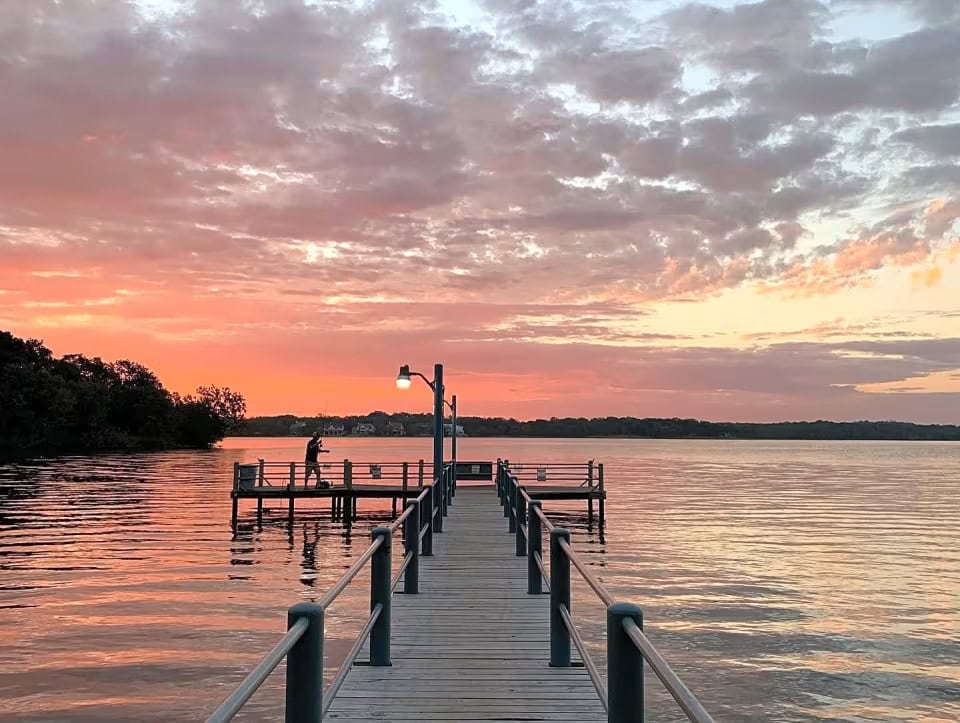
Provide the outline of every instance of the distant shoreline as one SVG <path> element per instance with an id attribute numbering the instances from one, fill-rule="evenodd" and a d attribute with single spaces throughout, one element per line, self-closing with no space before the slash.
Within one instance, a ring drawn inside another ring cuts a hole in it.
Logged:
<path id="1" fill-rule="evenodd" d="M 816 440 L 907 441 L 960 441 L 960 426 L 889 421 L 836 422 L 823 420 L 798 422 L 753 423 L 747 422 L 713 422 L 695 419 L 615 417 L 595 418 L 555 418 L 520 421 L 515 419 L 479 417 L 458 417 L 457 422 L 465 438 L 511 437 L 515 438 L 678 439 Z M 432 437 L 432 415 L 426 414 L 372 412 L 368 415 L 301 417 L 286 415 L 250 418 L 231 436 L 270 437 L 305 437 L 317 430 L 329 438 L 349 438 Z M 445 423 L 449 437 L 450 424 Z"/>

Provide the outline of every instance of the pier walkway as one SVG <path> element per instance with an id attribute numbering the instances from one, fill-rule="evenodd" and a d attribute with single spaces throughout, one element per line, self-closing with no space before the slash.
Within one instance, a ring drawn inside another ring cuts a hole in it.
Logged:
<path id="1" fill-rule="evenodd" d="M 392 667 L 356 666 L 352 668 L 324 720 L 376 721 L 606 721 L 607 716 L 584 667 L 550 668 L 549 595 L 527 594 L 527 558 L 515 556 L 515 537 L 509 534 L 501 505 L 491 488 L 460 488 L 449 512 L 444 533 L 433 537 L 433 557 L 421 557 L 419 595 L 395 595 L 392 602 Z"/>
<path id="2" fill-rule="evenodd" d="M 286 723 L 318 723 L 322 720 L 353 721 L 463 721 L 467 722 L 562 721 L 641 723 L 644 719 L 644 669 L 651 669 L 690 720 L 699 723 L 715 722 L 644 634 L 642 610 L 635 604 L 617 601 L 574 550 L 568 530 L 554 526 L 543 510 L 537 485 L 521 483 L 523 467 L 498 459 L 492 485 L 474 488 L 457 485 L 457 464 L 445 464 L 437 478 L 423 487 L 389 526 L 373 528 L 370 543 L 338 581 L 314 603 L 297 603 L 287 610 L 287 632 L 206 721 L 216 723 L 230 722 L 282 661 L 286 660 Z M 370 563 L 369 617 L 332 681 L 324 690 L 325 611 Z M 579 634 L 571 610 L 571 572 L 574 568 L 607 608 L 605 681 Z M 545 476 L 539 464 L 535 482 Z"/>

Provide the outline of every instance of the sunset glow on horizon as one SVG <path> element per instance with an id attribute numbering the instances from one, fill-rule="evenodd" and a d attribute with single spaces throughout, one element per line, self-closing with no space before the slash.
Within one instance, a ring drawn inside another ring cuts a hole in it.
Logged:
<path id="1" fill-rule="evenodd" d="M 312 2 L 308 0 L 102 1 L 71 3 L 38 0 L 0 5 L 0 329 L 44 341 L 55 353 L 132 359 L 150 367 L 173 392 L 215 383 L 244 393 L 250 414 L 342 415 L 431 408 L 426 390 L 398 391 L 394 382 L 401 363 L 430 375 L 440 361 L 463 416 L 657 416 L 739 421 L 892 419 L 960 424 L 960 52 L 960 4 L 938 0 L 817 0 L 594 2 L 495 0 Z"/>

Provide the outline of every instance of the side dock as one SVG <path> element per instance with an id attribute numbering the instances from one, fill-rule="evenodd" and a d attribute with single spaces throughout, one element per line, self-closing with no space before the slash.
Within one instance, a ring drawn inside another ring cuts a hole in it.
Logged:
<path id="1" fill-rule="evenodd" d="M 691 722 L 713 723 L 713 719 L 645 636 L 643 615 L 638 605 L 617 601 L 574 550 L 568 530 L 553 525 L 530 487 L 523 485 L 508 462 L 497 461 L 493 485 L 457 490 L 455 467 L 451 463 L 409 503 L 391 525 L 373 528 L 370 543 L 340 579 L 314 602 L 294 604 L 287 612 L 287 633 L 211 715 L 207 723 L 229 722 L 278 666 L 286 659 L 286 723 L 318 723 L 322 720 L 362 721 L 574 721 L 643 722 L 645 669 L 653 671 Z M 369 616 L 330 684 L 324 688 L 324 644 L 326 611 L 370 562 Z M 579 633 L 572 611 L 571 574 L 575 570 L 607 608 L 605 680 Z"/>
<path id="2" fill-rule="evenodd" d="M 377 499 L 390 501 L 393 518 L 411 500 L 420 494 L 433 476 L 432 464 L 424 461 L 371 463 L 348 460 L 321 463 L 309 472 L 303 462 L 277 462 L 260 459 L 255 462 L 234 464 L 232 490 L 232 528 L 236 530 L 240 515 L 240 501 L 247 499 L 256 501 L 256 523 L 262 525 L 265 501 L 286 501 L 288 520 L 293 523 L 297 500 L 329 500 L 331 519 L 351 528 L 357 518 L 357 500 Z M 603 464 L 587 463 L 531 463 L 511 465 L 511 471 L 536 500 L 587 501 L 588 525 L 593 526 L 596 505 L 601 531 L 605 523 L 605 493 Z M 493 482 L 497 462 L 450 462 L 451 492 L 455 490 L 458 481 Z M 451 500 L 448 495 L 443 501 L 445 514 Z"/>

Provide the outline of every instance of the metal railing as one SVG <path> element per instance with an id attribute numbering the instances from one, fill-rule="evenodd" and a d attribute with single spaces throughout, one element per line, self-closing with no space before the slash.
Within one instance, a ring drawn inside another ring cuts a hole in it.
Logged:
<path id="1" fill-rule="evenodd" d="M 575 645 L 611 723 L 642 722 L 644 717 L 643 682 L 643 660 L 647 663 L 688 718 L 696 723 L 713 723 L 713 718 L 671 668 L 644 633 L 642 610 L 634 604 L 617 601 L 578 556 L 571 545 L 569 530 L 554 526 L 542 510 L 541 502 L 531 498 L 509 464 L 498 459 L 495 483 L 511 531 L 516 537 L 516 556 L 528 556 L 528 594 L 542 594 L 544 582 L 548 583 L 550 598 L 550 666 L 571 667 L 571 641 Z M 571 602 L 570 569 L 571 563 L 606 607 L 607 657 L 607 677 L 606 686 L 570 614 Z M 543 564 L 542 528 L 549 532 L 549 575 Z"/>
<path id="2" fill-rule="evenodd" d="M 315 465 L 320 477 L 335 487 L 350 488 L 355 484 L 397 486 L 406 491 L 408 487 L 421 488 L 425 479 L 430 480 L 433 464 L 422 459 L 416 462 L 386 462 L 378 463 L 358 462 L 348 459 L 340 461 L 320 461 Z M 290 490 L 314 485 L 318 481 L 312 466 L 308 477 L 308 465 L 304 462 L 269 461 L 262 459 L 247 463 L 235 462 L 233 473 L 233 492 L 238 493 L 264 487 Z"/>
<path id="3" fill-rule="evenodd" d="M 370 666 L 389 666 L 391 662 L 391 597 L 402 576 L 405 594 L 419 594 L 419 557 L 433 555 L 433 533 L 437 531 L 454 492 L 456 474 L 447 464 L 434 483 L 425 487 L 416 498 L 409 501 L 403 513 L 390 526 L 373 528 L 371 543 L 334 585 L 315 603 L 299 603 L 289 608 L 287 618 L 288 630 L 276 645 L 211 715 L 206 723 L 225 723 L 234 717 L 286 657 L 285 721 L 289 723 L 318 723 L 327 712 L 369 637 Z M 355 578 L 368 561 L 371 565 L 370 582 L 370 613 L 357 638 L 327 689 L 323 689 L 324 614 L 326 610 Z M 402 526 L 404 533 L 404 557 L 395 575 L 391 576 L 393 534 Z"/>

